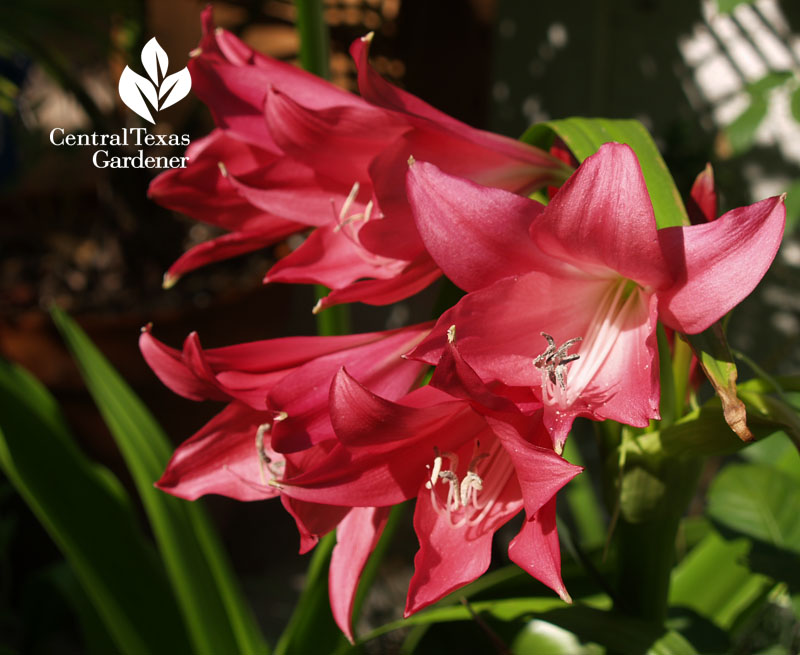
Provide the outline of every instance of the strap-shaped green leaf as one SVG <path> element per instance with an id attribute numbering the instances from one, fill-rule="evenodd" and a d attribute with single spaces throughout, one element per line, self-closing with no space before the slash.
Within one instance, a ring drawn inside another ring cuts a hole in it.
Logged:
<path id="1" fill-rule="evenodd" d="M 578 117 L 544 122 L 531 126 L 520 139 L 525 142 L 545 149 L 549 148 L 555 135 L 561 138 L 578 160 L 582 161 L 596 152 L 602 144 L 610 142 L 626 143 L 634 150 L 638 158 L 653 205 L 658 228 L 689 224 L 687 212 L 669 171 L 652 138 L 644 126 L 637 120 L 618 120 L 598 118 L 582 118 Z"/>
<path id="2" fill-rule="evenodd" d="M 121 653 L 184 653 L 190 648 L 190 642 L 164 571 L 152 546 L 136 526 L 136 518 L 124 489 L 110 471 L 90 462 L 76 446 L 53 398 L 41 384 L 21 368 L 0 360 L 0 467 L 51 536 L 70 564 Z"/>
<path id="3" fill-rule="evenodd" d="M 171 453 L 171 447 L 161 428 L 144 405 L 76 323 L 56 307 L 52 312 L 54 320 L 77 362 L 83 377 L 130 470 L 150 522 L 196 653 L 215 655 L 219 653 L 267 653 L 268 648 L 238 587 L 229 562 L 202 506 L 173 497 L 155 488 L 152 484 L 161 476 Z"/>

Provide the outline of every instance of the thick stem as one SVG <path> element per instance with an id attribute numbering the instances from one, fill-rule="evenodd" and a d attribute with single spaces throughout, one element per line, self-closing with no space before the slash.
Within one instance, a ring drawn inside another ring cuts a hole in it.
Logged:
<path id="1" fill-rule="evenodd" d="M 323 5 L 322 0 L 296 0 L 295 4 L 297 12 L 297 26 L 300 37 L 300 64 L 306 70 L 326 79 L 329 79 L 329 40 L 328 29 L 323 17 Z"/>
<path id="2" fill-rule="evenodd" d="M 616 530 L 617 558 L 617 609 L 625 614 L 660 624 L 664 623 L 667 613 L 670 578 L 675 559 L 675 542 L 681 519 L 689 502 L 693 496 L 703 461 L 695 458 L 676 458 L 656 460 L 640 456 L 629 457 L 621 480 L 620 515 Z"/>
<path id="3" fill-rule="evenodd" d="M 304 69 L 325 79 L 329 79 L 329 34 L 328 27 L 324 21 L 322 0 L 296 0 L 297 26 L 300 37 L 300 63 Z M 350 317 L 349 308 L 343 305 L 339 305 L 324 310 L 316 315 L 317 331 L 319 335 L 326 336 L 347 334 L 350 330 Z M 325 297 L 329 291 L 325 286 L 315 284 L 315 295 L 318 300 Z"/>

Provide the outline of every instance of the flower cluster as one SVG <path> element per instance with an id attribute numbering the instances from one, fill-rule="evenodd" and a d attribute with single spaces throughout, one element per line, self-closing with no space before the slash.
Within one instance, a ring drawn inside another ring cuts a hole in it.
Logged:
<path id="1" fill-rule="evenodd" d="M 508 548 L 511 560 L 570 602 L 561 577 L 555 494 L 581 470 L 560 457 L 575 416 L 645 427 L 660 415 L 656 322 L 685 334 L 702 332 L 749 294 L 769 267 L 782 237 L 785 210 L 781 198 L 773 198 L 717 216 L 711 174 L 702 175 L 692 193 L 701 218 L 692 226 L 657 229 L 651 201 L 636 155 L 628 146 L 609 142 L 576 169 L 541 149 L 466 126 L 383 80 L 368 64 L 370 36 L 357 40 L 350 50 L 358 68 L 359 97 L 299 70 L 255 53 L 229 33 L 214 29 L 207 9 L 202 40 L 189 65 L 195 91 L 211 109 L 218 129 L 190 147 L 190 166 L 165 172 L 152 183 L 149 193 L 157 202 L 228 230 L 228 234 L 187 251 L 167 272 L 165 284 L 201 265 L 263 247 L 299 232 L 306 240 L 268 272 L 265 281 L 323 284 L 333 290 L 314 310 L 345 302 L 387 304 L 413 295 L 444 274 L 467 294 L 434 322 L 380 333 L 276 339 L 205 350 L 191 333 L 180 352 L 157 341 L 148 327 L 141 336 L 141 349 L 149 365 L 169 388 L 188 398 L 223 400 L 227 407 L 177 450 L 157 486 L 187 500 L 211 493 L 248 501 L 278 497 L 297 523 L 302 553 L 335 528 L 338 542 L 330 565 L 331 608 L 340 627 L 352 639 L 350 616 L 360 574 L 393 506 L 416 497 L 414 527 L 420 544 L 406 603 L 407 616 L 480 576 L 489 566 L 493 532 L 523 511 L 523 526 Z M 528 196 L 537 189 L 550 189 L 546 206 Z"/>

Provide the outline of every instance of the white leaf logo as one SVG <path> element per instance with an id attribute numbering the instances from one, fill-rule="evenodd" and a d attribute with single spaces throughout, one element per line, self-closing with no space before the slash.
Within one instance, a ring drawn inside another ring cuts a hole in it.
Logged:
<path id="1" fill-rule="evenodd" d="M 126 66 L 119 80 L 119 95 L 124 104 L 142 118 L 154 124 L 153 113 L 174 105 L 188 94 L 191 88 L 191 77 L 187 67 L 168 76 L 168 55 L 153 37 L 144 47 L 141 54 L 142 63 L 150 80 L 138 74 Z"/>

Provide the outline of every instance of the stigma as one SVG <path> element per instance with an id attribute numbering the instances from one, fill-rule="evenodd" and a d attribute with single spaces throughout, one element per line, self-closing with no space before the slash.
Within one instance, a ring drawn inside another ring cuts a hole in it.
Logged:
<path id="1" fill-rule="evenodd" d="M 563 343 L 560 347 L 556 347 L 556 343 L 552 336 L 544 332 L 539 333 L 547 340 L 548 346 L 546 350 L 534 359 L 534 364 L 537 368 L 544 369 L 547 373 L 550 382 L 554 385 L 558 384 L 561 387 L 562 391 L 566 391 L 566 365 L 580 358 L 580 354 L 566 354 L 570 347 L 583 340 L 581 336 L 570 339 Z"/>

